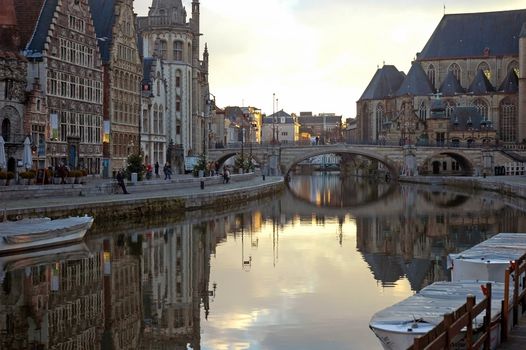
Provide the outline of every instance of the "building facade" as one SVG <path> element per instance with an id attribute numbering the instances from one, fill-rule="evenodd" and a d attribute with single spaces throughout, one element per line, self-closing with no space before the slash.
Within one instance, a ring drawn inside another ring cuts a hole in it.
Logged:
<path id="1" fill-rule="evenodd" d="M 526 138 L 526 125 L 522 122 L 526 108 L 519 109 L 519 99 L 525 92 L 518 82 L 523 80 L 524 71 L 520 69 L 522 62 L 526 61 L 526 30 L 522 27 L 526 20 L 526 10 L 497 12 L 445 15 L 422 51 L 418 54 L 407 75 L 389 64 L 379 68 L 361 97 L 357 103 L 358 139 L 363 142 L 383 142 L 390 132 L 393 138 L 393 126 L 404 112 L 410 102 L 413 114 L 419 119 L 420 130 L 405 129 L 398 133 L 406 135 L 390 142 L 408 143 L 408 135 L 414 132 L 413 142 L 436 144 L 451 143 L 452 139 L 442 139 L 442 132 L 433 130 L 428 120 L 434 99 L 439 96 L 445 105 L 446 118 L 451 119 L 454 109 L 458 107 L 471 107 L 476 108 L 480 122 L 477 128 L 482 127 L 491 135 L 491 128 L 497 131 L 491 142 L 496 143 L 513 144 L 521 142 Z M 489 141 L 481 137 L 476 141 L 468 135 L 459 139 L 457 134 L 455 142 L 460 146 Z"/>
<path id="2" fill-rule="evenodd" d="M 103 83 L 102 67 L 89 5 L 87 0 L 47 1 L 40 0 L 34 1 L 22 0 L 16 2 L 17 17 L 24 16 L 24 21 L 21 25 L 24 54 L 29 62 L 27 81 L 32 82 L 39 79 L 44 94 L 49 115 L 50 132 L 46 137 L 45 152 L 46 166 L 67 165 L 71 168 L 84 168 L 91 174 L 99 174 L 101 170 L 102 150 L 102 105 Z"/>
<path id="3" fill-rule="evenodd" d="M 295 114 L 291 115 L 281 110 L 271 115 L 263 118 L 262 125 L 262 140 L 266 143 L 293 143 L 299 140 L 300 134 L 300 125 Z"/>
<path id="4" fill-rule="evenodd" d="M 104 78 L 103 97 L 104 137 L 104 148 L 103 173 L 106 177 L 113 172 L 126 167 L 128 156 L 140 151 L 140 133 L 141 97 L 142 65 L 137 44 L 136 24 L 132 0 L 109 0 L 105 1 L 89 0 L 92 13 L 97 14 L 94 18 L 94 23 L 97 36 L 97 41 L 101 56 Z"/>
<path id="5" fill-rule="evenodd" d="M 192 15 L 191 20 L 187 22 L 187 13 L 180 0 L 153 0 L 148 16 L 138 18 L 139 41 L 142 45 L 142 54 L 143 58 L 156 57 L 161 59 L 163 75 L 167 85 L 166 128 L 166 136 L 170 145 L 173 145 L 167 155 L 172 159 L 167 159 L 177 170 L 182 171 L 182 163 L 175 158 L 202 154 L 206 148 L 207 136 L 207 127 L 205 119 L 209 117 L 211 113 L 208 80 L 208 51 L 205 47 L 202 61 L 199 59 L 200 47 L 200 1 L 192 0 Z"/>

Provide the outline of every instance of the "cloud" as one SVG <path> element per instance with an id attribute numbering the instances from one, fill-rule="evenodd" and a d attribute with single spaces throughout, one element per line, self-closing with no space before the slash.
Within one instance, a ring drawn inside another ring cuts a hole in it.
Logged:
<path id="1" fill-rule="evenodd" d="M 315 112 L 334 112 L 349 117 L 355 117 L 355 104 L 377 69 L 383 63 L 396 65 L 399 70 L 407 71 L 417 52 L 422 49 L 443 15 L 443 1 L 389 0 L 368 1 L 346 0 L 323 1 L 319 0 L 201 0 L 202 45 L 207 41 L 210 52 L 210 75 L 211 91 L 216 95 L 219 106 L 246 104 L 255 106 L 267 113 L 272 113 L 272 94 L 276 93 L 279 99 L 279 105 L 289 113 L 310 110 Z M 511 0 L 503 1 L 477 0 L 475 5 L 472 0 L 447 0 L 446 13 L 478 12 L 515 9 L 524 7 L 522 1 Z M 150 1 L 135 1 L 137 13 L 145 15 Z M 190 16 L 190 1 L 183 1 Z"/>

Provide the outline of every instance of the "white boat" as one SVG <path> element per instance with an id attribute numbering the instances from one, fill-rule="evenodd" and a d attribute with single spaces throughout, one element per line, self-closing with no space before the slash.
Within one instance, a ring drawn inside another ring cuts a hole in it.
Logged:
<path id="1" fill-rule="evenodd" d="M 0 222 L 0 254 L 5 254 L 65 244 L 73 242 L 81 241 L 93 222 L 93 218 L 88 216 L 82 217 L 72 217 L 61 219 L 52 220 L 48 218 L 26 219 L 16 221 Z"/>
<path id="2" fill-rule="evenodd" d="M 484 299 L 481 287 L 487 282 L 477 281 L 445 282 L 436 282 L 426 287 L 416 294 L 373 315 L 369 324 L 371 329 L 379 339 L 384 349 L 389 350 L 405 350 L 413 344 L 415 338 L 423 335 L 432 329 L 443 320 L 445 314 L 453 312 L 465 303 L 468 295 L 475 295 L 477 303 Z M 492 283 L 492 303 L 491 307 L 492 319 L 496 319 L 501 311 L 501 302 L 504 298 L 504 283 Z M 491 348 L 495 349 L 500 342 L 500 327 L 495 327 L 491 333 Z M 474 330 L 480 329 L 483 323 L 484 312 L 474 320 Z M 510 303 L 512 293 L 510 287 Z"/>
<path id="3" fill-rule="evenodd" d="M 526 252 L 526 234 L 522 233 L 501 233 L 469 249 L 457 254 L 449 254 L 448 259 L 448 268 L 451 269 L 451 281 L 474 280 L 483 280 L 500 282 L 504 282 L 505 276 L 505 270 L 509 266 L 511 261 L 515 261 L 523 256 Z"/>

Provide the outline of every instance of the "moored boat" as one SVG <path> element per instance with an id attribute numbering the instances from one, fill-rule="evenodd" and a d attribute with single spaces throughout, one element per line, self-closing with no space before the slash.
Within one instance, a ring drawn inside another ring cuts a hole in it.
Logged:
<path id="1" fill-rule="evenodd" d="M 52 220 L 48 218 L 26 219 L 16 221 L 0 222 L 0 254 L 8 254 L 21 251 L 35 249 L 81 241 L 86 233 L 93 223 L 93 218 L 88 216 L 82 217 L 72 217 L 61 219 Z"/>
<path id="2" fill-rule="evenodd" d="M 379 339 L 384 349 L 389 350 L 405 350 L 413 344 L 415 338 L 427 333 L 443 320 L 445 314 L 453 312 L 464 304 L 468 295 L 474 295 L 479 303 L 484 297 L 481 286 L 486 282 L 478 281 L 445 282 L 436 282 L 426 287 L 416 294 L 373 315 L 369 324 L 371 329 Z M 504 298 L 504 283 L 492 283 L 492 295 L 491 312 L 493 320 L 500 316 L 501 310 L 501 302 Z M 494 349 L 500 341 L 500 327 L 495 327 L 491 333 L 491 348 Z M 473 329 L 478 331 L 483 325 L 483 318 L 480 314 L 474 321 Z M 510 296 L 513 294 L 510 288 Z"/>
<path id="3" fill-rule="evenodd" d="M 451 269 L 451 281 L 474 280 L 482 280 L 500 282 L 504 282 L 505 276 L 505 271 L 512 261 L 516 261 L 526 254 L 526 234 L 522 233 L 500 233 L 485 241 L 480 243 L 469 249 L 457 254 L 449 254 L 448 259 L 448 268 Z"/>

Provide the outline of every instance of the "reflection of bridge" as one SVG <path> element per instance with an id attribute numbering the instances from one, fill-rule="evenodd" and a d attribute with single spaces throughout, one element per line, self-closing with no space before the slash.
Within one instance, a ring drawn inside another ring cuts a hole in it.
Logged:
<path id="1" fill-rule="evenodd" d="M 394 175 L 403 174 L 416 174 L 417 169 L 427 163 L 432 159 L 439 157 L 447 156 L 457 161 L 464 173 L 468 175 L 474 174 L 475 170 L 484 171 L 488 175 L 492 174 L 494 167 L 513 160 L 497 149 L 479 148 L 405 146 L 373 145 L 338 144 L 328 145 L 284 145 L 255 145 L 222 149 L 212 149 L 208 151 L 208 159 L 222 163 L 232 157 L 243 153 L 246 158 L 250 153 L 253 159 L 260 164 L 266 166 L 272 172 L 286 174 L 296 165 L 306 159 L 324 154 L 357 155 L 380 162 Z"/>

